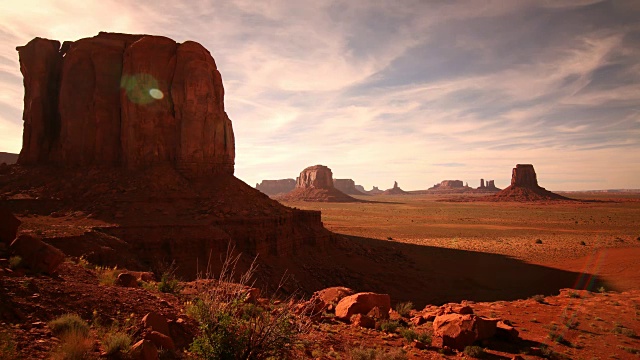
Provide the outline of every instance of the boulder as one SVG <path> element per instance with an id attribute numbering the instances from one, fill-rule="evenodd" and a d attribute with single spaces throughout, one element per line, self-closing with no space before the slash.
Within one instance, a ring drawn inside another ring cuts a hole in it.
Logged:
<path id="1" fill-rule="evenodd" d="M 7 244 L 11 243 L 16 237 L 17 232 L 20 225 L 21 221 L 16 218 L 9 209 L 3 206 L 0 206 L 0 242 L 3 242 Z"/>
<path id="2" fill-rule="evenodd" d="M 376 320 L 366 315 L 358 314 L 356 314 L 350 317 L 350 323 L 352 326 L 365 328 L 374 329 L 376 325 Z"/>
<path id="3" fill-rule="evenodd" d="M 487 319 L 471 314 L 458 314 L 453 313 L 442 315 L 436 317 L 433 324 L 434 334 L 442 339 L 443 346 L 447 346 L 462 351 L 467 346 L 471 345 L 477 341 L 487 339 L 495 335 L 497 323 L 497 319 Z"/>
<path id="4" fill-rule="evenodd" d="M 344 297 L 352 295 L 355 293 L 352 289 L 344 287 L 331 287 L 316 292 L 311 296 L 312 300 L 317 299 L 322 302 L 324 309 L 330 306 L 335 309 L 335 307 Z"/>
<path id="5" fill-rule="evenodd" d="M 32 235 L 24 234 L 19 236 L 11 243 L 10 248 L 13 254 L 20 256 L 24 265 L 35 272 L 40 272 L 52 275 L 56 273 L 58 268 L 65 260 L 65 256 L 63 252 Z"/>
<path id="6" fill-rule="evenodd" d="M 169 328 L 168 323 L 165 317 L 161 315 L 154 312 L 150 312 L 143 317 L 142 322 L 144 328 L 159 332 L 160 333 L 167 336 L 170 336 L 170 332 Z"/>
<path id="7" fill-rule="evenodd" d="M 390 309 L 390 296 L 387 294 L 380 294 L 369 292 L 365 292 L 363 293 L 359 293 L 345 297 L 337 304 L 335 313 L 337 318 L 345 320 L 349 320 L 353 314 L 360 314 L 367 315 L 373 308 L 378 307 L 382 313 L 388 313 Z"/>
<path id="8" fill-rule="evenodd" d="M 157 331 L 151 331 L 145 334 L 144 339 L 151 341 L 156 345 L 156 347 L 172 351 L 176 349 L 176 347 L 171 337 L 163 334 Z"/>
<path id="9" fill-rule="evenodd" d="M 126 287 L 138 287 L 138 280 L 135 275 L 134 275 L 130 273 L 122 273 L 117 276 L 115 283 L 117 286 Z"/>
<path id="10" fill-rule="evenodd" d="M 157 360 L 159 357 L 158 350 L 156 346 L 153 342 L 149 340 L 143 339 L 134 344 L 131 348 L 130 351 L 131 358 L 137 360 Z"/>

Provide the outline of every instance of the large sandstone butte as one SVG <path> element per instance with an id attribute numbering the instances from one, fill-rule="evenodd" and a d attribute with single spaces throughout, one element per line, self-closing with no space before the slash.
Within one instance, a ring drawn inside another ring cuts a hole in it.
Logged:
<path id="1" fill-rule="evenodd" d="M 534 201 L 557 200 L 573 200 L 563 196 L 553 193 L 538 185 L 536 173 L 532 164 L 517 164 L 515 168 L 513 168 L 512 173 L 511 185 L 508 187 L 489 198 L 495 201 Z"/>
<path id="2" fill-rule="evenodd" d="M 280 200 L 287 201 L 302 201 L 325 202 L 356 202 L 361 201 L 346 194 L 335 188 L 331 169 L 323 165 L 316 165 L 305 168 L 300 174 L 296 182 L 296 188 L 290 192 L 277 198 Z"/>
<path id="3" fill-rule="evenodd" d="M 158 36 L 117 34 L 100 32 L 97 36 L 64 43 L 54 40 L 37 38 L 18 48 L 21 70 L 24 77 L 25 94 L 23 146 L 18 163 L 24 165 L 53 164 L 68 167 L 99 166 L 138 169 L 160 164 L 167 164 L 190 176 L 219 173 L 233 174 L 235 153 L 233 132 L 231 122 L 224 109 L 224 91 L 221 76 L 210 53 L 200 44 L 190 41 L 179 44 L 169 38 Z"/>
<path id="4" fill-rule="evenodd" d="M 355 183 L 353 179 L 334 179 L 333 181 L 334 187 L 346 194 L 353 195 L 369 195 L 361 191 L 360 191 Z M 362 190 L 365 189 L 361 186 Z"/>
<path id="5" fill-rule="evenodd" d="M 165 269 L 173 262 L 180 276 L 191 279 L 199 272 L 216 269 L 229 244 L 248 258 L 258 254 L 262 260 L 326 248 L 335 237 L 322 226 L 319 211 L 307 211 L 285 207 L 234 177 L 234 139 L 232 125 L 224 109 L 224 91 L 221 76 L 210 53 L 199 44 L 189 41 L 179 44 L 168 38 L 159 36 L 101 33 L 94 37 L 61 44 L 57 41 L 37 38 L 18 48 L 25 89 L 23 146 L 17 165 L 10 165 L 0 176 L 0 200 L 14 215 L 37 214 L 50 217 L 51 225 L 66 219 L 65 226 L 43 227 L 44 241 L 73 256 L 84 256 L 96 264 L 125 266 L 133 270 Z"/>
<path id="6" fill-rule="evenodd" d="M 289 178 L 291 179 L 269 180 L 263 180 L 261 183 L 257 184 L 255 188 L 265 194 L 270 196 L 288 193 L 295 188 L 296 184 L 296 180 Z"/>

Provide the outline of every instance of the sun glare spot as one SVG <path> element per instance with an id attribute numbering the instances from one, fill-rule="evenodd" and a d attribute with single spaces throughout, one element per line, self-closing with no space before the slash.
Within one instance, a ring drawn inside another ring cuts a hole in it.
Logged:
<path id="1" fill-rule="evenodd" d="M 149 90 L 149 95 L 155 99 L 162 99 L 164 96 L 163 92 L 161 90 L 154 88 L 153 88 Z"/>

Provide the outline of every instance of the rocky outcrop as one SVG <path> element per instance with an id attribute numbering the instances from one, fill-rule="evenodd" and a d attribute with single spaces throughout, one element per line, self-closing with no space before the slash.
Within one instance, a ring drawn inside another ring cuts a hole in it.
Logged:
<path id="1" fill-rule="evenodd" d="M 6 244 L 10 244 L 15 238 L 19 227 L 21 223 L 21 221 L 17 219 L 9 209 L 3 206 L 0 206 L 0 242 L 4 242 Z"/>
<path id="2" fill-rule="evenodd" d="M 492 192 L 499 191 L 502 189 L 496 188 L 494 180 L 488 180 L 487 179 L 486 184 L 484 179 L 480 179 L 480 186 L 476 189 L 480 192 Z"/>
<path id="3" fill-rule="evenodd" d="M 279 180 L 264 180 L 258 184 L 257 183 L 255 188 L 265 194 L 270 196 L 288 193 L 294 189 L 296 185 L 296 180 L 292 179 L 283 179 Z"/>
<path id="4" fill-rule="evenodd" d="M 433 323 L 434 334 L 442 339 L 443 345 L 457 350 L 462 351 L 467 347 L 478 341 L 488 339 L 495 336 L 498 319 L 489 319 L 471 314 L 460 314 L 453 313 L 441 315 L 436 317 Z"/>
<path id="5" fill-rule="evenodd" d="M 377 307 L 380 313 L 386 314 L 387 319 L 390 308 L 390 296 L 387 294 L 380 294 L 369 292 L 359 293 L 342 298 L 336 307 L 335 314 L 338 319 L 349 320 L 352 315 L 359 314 L 366 315 L 375 308 Z"/>
<path id="6" fill-rule="evenodd" d="M 323 165 L 316 165 L 305 168 L 297 179 L 296 184 L 296 188 L 292 191 L 284 195 L 276 197 L 280 200 L 287 201 L 301 201 L 324 202 L 359 202 L 360 200 L 354 198 L 342 192 L 334 187 L 331 169 Z"/>
<path id="7" fill-rule="evenodd" d="M 396 181 L 394 181 L 394 184 L 393 188 L 385 190 L 386 191 L 382 192 L 382 195 L 409 195 L 409 193 L 401 189 Z"/>
<path id="8" fill-rule="evenodd" d="M 355 185 L 356 190 L 357 190 L 362 193 L 364 194 L 368 193 L 367 192 L 364 187 L 365 186 L 359 185 Z"/>
<path id="9" fill-rule="evenodd" d="M 437 184 L 426 190 L 432 192 L 445 192 L 449 193 L 456 192 L 463 192 L 469 190 L 468 186 L 467 186 L 460 180 L 444 180 Z"/>
<path id="10" fill-rule="evenodd" d="M 498 193 L 488 200 L 497 201 L 536 201 L 559 200 L 573 200 L 549 191 L 538 185 L 536 173 L 532 164 L 517 164 L 515 168 L 513 168 L 512 173 L 511 185 Z"/>
<path id="11" fill-rule="evenodd" d="M 333 180 L 334 186 L 335 188 L 341 191 L 346 194 L 353 195 L 368 195 L 358 190 L 354 181 L 355 180 L 349 179 L 335 179 Z"/>
<path id="12" fill-rule="evenodd" d="M 210 53 L 198 43 L 189 41 L 179 44 L 168 38 L 158 36 L 100 33 L 96 37 L 61 44 L 57 41 L 37 38 L 18 48 L 25 89 L 24 129 L 23 146 L 18 163 L 27 165 L 54 164 L 69 167 L 100 166 L 138 169 L 158 164 L 168 164 L 191 176 L 204 176 L 216 173 L 232 174 L 234 169 L 235 147 L 231 122 L 224 110 L 224 92 L 221 76 Z"/>
<path id="13" fill-rule="evenodd" d="M 44 242 L 38 238 L 27 234 L 18 236 L 11 244 L 10 249 L 12 253 L 22 258 L 22 263 L 34 272 L 38 273 L 55 274 L 58 268 L 65 259 L 65 255 L 58 249 Z"/>
<path id="14" fill-rule="evenodd" d="M 378 195 L 383 193 L 385 191 L 380 190 L 377 186 L 373 186 L 372 190 L 367 191 L 368 194 L 373 195 Z"/>

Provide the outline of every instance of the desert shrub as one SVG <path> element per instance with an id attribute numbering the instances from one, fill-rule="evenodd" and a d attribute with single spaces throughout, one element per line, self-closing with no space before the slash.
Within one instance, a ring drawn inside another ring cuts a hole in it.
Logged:
<path id="1" fill-rule="evenodd" d="M 88 334 L 76 329 L 74 329 L 61 336 L 59 348 L 53 353 L 52 359 L 57 360 L 79 360 L 86 359 L 92 347 L 92 341 L 88 338 Z"/>
<path id="2" fill-rule="evenodd" d="M 396 304 L 395 310 L 402 316 L 405 317 L 409 316 L 410 311 L 414 308 L 414 304 L 411 302 L 404 302 Z"/>
<path id="3" fill-rule="evenodd" d="M 580 245 L 584 246 L 587 244 L 583 241 L 580 241 Z"/>
<path id="4" fill-rule="evenodd" d="M 108 267 L 95 267 L 96 274 L 101 285 L 114 285 L 116 281 L 118 276 L 122 271 L 117 268 L 117 265 L 112 268 Z"/>
<path id="5" fill-rule="evenodd" d="M 102 343 L 104 350 L 107 355 L 114 355 L 120 352 L 127 352 L 131 346 L 132 340 L 130 335 L 125 332 L 121 331 L 117 331 L 113 332 L 108 332 L 104 337 Z"/>
<path id="6" fill-rule="evenodd" d="M 240 256 L 232 256 L 230 250 L 216 285 L 201 293 L 198 300 L 188 304 L 187 310 L 199 323 L 201 334 L 195 338 L 190 347 L 191 352 L 205 359 L 254 359 L 285 358 L 293 344 L 298 338 L 300 333 L 306 331 L 310 325 L 294 314 L 295 301 L 283 301 L 276 305 L 273 297 L 268 310 L 254 305 L 245 303 L 246 293 L 243 289 L 254 276 L 256 268 L 255 261 L 241 277 L 239 283 L 233 283 L 235 268 Z"/>
<path id="7" fill-rule="evenodd" d="M 76 314 L 65 314 L 49 322 L 48 325 L 54 335 L 59 336 L 69 333 L 73 332 L 82 335 L 86 337 L 89 332 L 89 325 Z"/>
<path id="8" fill-rule="evenodd" d="M 598 292 L 601 293 L 606 293 L 606 290 L 604 286 L 600 286 L 602 287 L 598 288 Z"/>
<path id="9" fill-rule="evenodd" d="M 157 283 L 157 290 L 164 293 L 178 293 L 180 289 L 180 285 L 178 280 L 170 274 L 164 273 L 161 278 L 161 281 Z"/>
<path id="10" fill-rule="evenodd" d="M 392 333 L 396 331 L 399 326 L 399 323 L 396 321 L 383 321 L 380 325 L 380 329 L 385 332 L 390 333 Z"/>
<path id="11" fill-rule="evenodd" d="M 569 292 L 569 294 L 568 294 L 570 298 L 581 298 L 580 294 L 575 292 Z"/>
<path id="12" fill-rule="evenodd" d="M 538 295 L 534 295 L 531 299 L 537 302 L 542 304 L 545 303 L 545 299 L 544 295 L 540 295 L 540 294 Z"/>
<path id="13" fill-rule="evenodd" d="M 640 354 L 640 349 L 623 346 L 619 345 L 618 348 L 631 354 Z"/>
<path id="14" fill-rule="evenodd" d="M 638 336 L 637 335 L 633 329 L 627 328 L 623 326 L 624 325 L 618 323 L 614 323 L 614 328 L 610 331 L 613 333 L 617 334 L 621 334 L 631 338 L 635 338 Z"/>
<path id="15" fill-rule="evenodd" d="M 579 325 L 581 323 L 574 318 L 571 319 L 567 319 L 564 324 L 565 325 L 567 329 L 577 329 L 577 328 Z"/>
<path id="16" fill-rule="evenodd" d="M 366 349 L 361 347 L 359 348 L 355 348 L 350 350 L 349 355 L 350 360 L 406 360 L 407 358 L 405 352 L 401 349 L 393 349 L 387 353 L 382 350 L 376 349 Z"/>
<path id="17" fill-rule="evenodd" d="M 422 343 L 426 344 L 430 344 L 432 339 L 430 334 L 426 332 L 417 332 L 411 329 L 401 329 L 400 331 L 400 335 L 404 337 L 408 342 L 412 342 L 415 340 L 417 340 Z"/>
<path id="18" fill-rule="evenodd" d="M 466 346 L 464 350 L 464 354 L 473 358 L 481 358 L 485 356 L 485 352 L 483 348 L 479 346 Z"/>
<path id="19" fill-rule="evenodd" d="M 535 242 L 535 244 L 542 244 L 542 240 L 541 239 L 537 239 Z"/>
<path id="20" fill-rule="evenodd" d="M 15 342 L 13 340 L 10 333 L 5 331 L 0 331 L 0 360 L 13 360 L 18 358 L 18 353 Z"/>
<path id="21" fill-rule="evenodd" d="M 9 267 L 12 269 L 17 269 L 20 265 L 22 261 L 22 258 L 19 256 L 13 256 L 9 258 Z"/>

